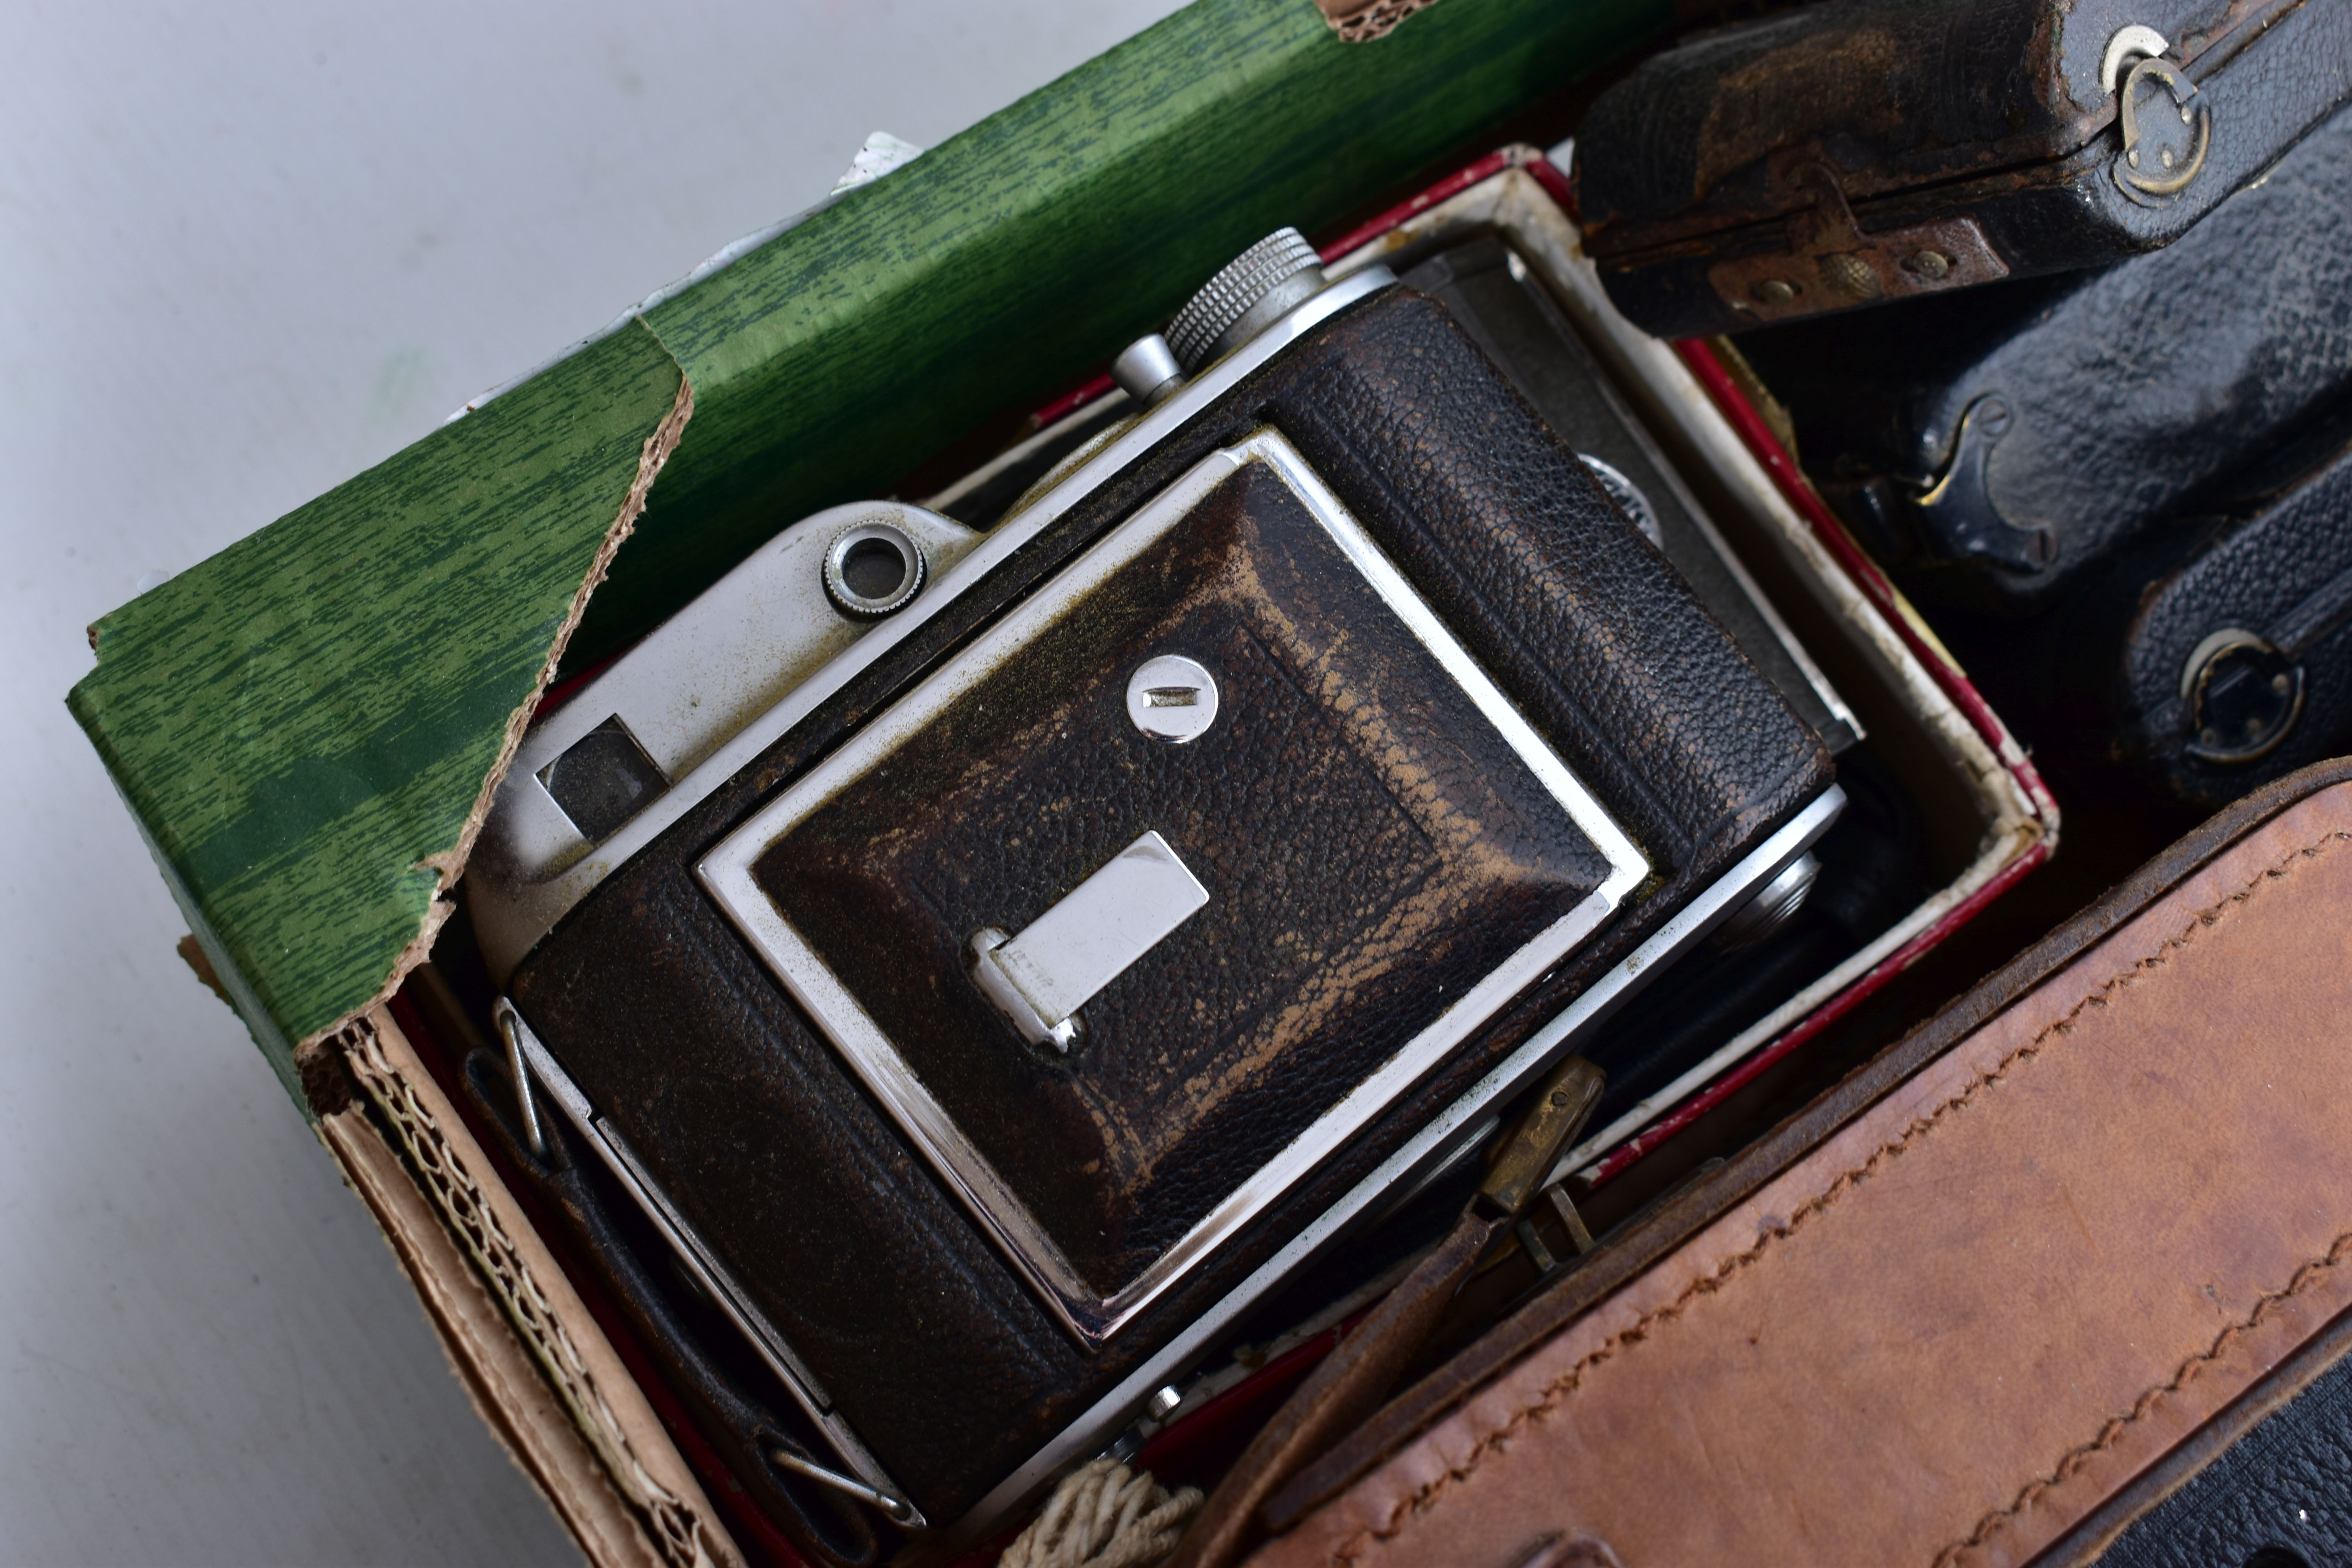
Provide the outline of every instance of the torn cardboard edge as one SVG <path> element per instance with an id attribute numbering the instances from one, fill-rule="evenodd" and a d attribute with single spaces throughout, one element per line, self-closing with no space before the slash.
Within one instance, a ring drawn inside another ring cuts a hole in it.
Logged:
<path id="1" fill-rule="evenodd" d="M 744 1559 L 639 1387 L 386 1009 L 391 997 L 428 954 L 454 907 L 451 895 L 533 715 L 590 601 L 633 529 L 693 412 L 693 391 L 682 369 L 674 405 L 643 444 L 636 475 L 559 625 L 529 693 L 508 717 L 499 749 L 452 848 L 415 862 L 439 879 L 419 928 L 370 1002 L 299 1042 L 292 1056 L 316 1131 L 385 1237 L 477 1411 L 598 1568 L 740 1568 Z M 198 979 L 235 1005 L 201 940 L 192 932 L 178 947 Z"/>
<path id="2" fill-rule="evenodd" d="M 1437 0 L 1317 0 L 1319 11 L 1343 43 L 1368 43 L 1385 37 L 1409 16 L 1435 4 Z"/>
<path id="3" fill-rule="evenodd" d="M 740 1568 L 746 1561 L 644 1394 L 387 1009 L 375 1005 L 334 1037 L 310 1079 L 319 1136 L 383 1233 L 470 1398 L 502 1446 L 549 1501 L 590 1560 L 603 1568 Z"/>
<path id="4" fill-rule="evenodd" d="M 509 715 L 499 752 L 463 824 L 456 845 L 415 862 L 415 868 L 433 871 L 439 880 L 415 937 L 404 947 L 386 979 L 366 1002 L 296 1043 L 293 1053 L 297 1071 L 305 1072 L 323 1046 L 387 1004 L 415 969 L 428 958 L 437 936 L 455 909 L 451 897 L 523 738 L 596 589 L 604 582 L 618 550 L 630 536 L 646 503 L 653 484 L 681 439 L 695 407 L 692 388 L 680 365 L 678 390 L 671 409 L 643 443 L 636 476 L 572 600 L 527 696 Z M 212 967 L 208 963 L 197 974 L 202 980 Z M 221 990 L 216 973 L 206 983 Z"/>

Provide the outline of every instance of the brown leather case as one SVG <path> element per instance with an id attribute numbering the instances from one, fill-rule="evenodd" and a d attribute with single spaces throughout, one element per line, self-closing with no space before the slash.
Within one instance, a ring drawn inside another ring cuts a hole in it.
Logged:
<path id="1" fill-rule="evenodd" d="M 1390 1407 L 1266 1506 L 1288 1528 L 1252 1559 L 1261 1565 L 1434 1563 L 1501 1568 L 1564 1563 L 1997 1563 L 2087 1559 L 2161 1496 L 2168 1456 L 2260 1393 L 2255 1386 L 2352 1307 L 2352 761 L 2294 774 L 2223 813 L 1810 1107 L 1676 1199 Z"/>

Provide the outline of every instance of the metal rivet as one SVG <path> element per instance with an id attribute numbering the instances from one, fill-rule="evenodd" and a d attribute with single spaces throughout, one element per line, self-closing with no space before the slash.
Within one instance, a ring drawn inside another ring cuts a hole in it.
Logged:
<path id="1" fill-rule="evenodd" d="M 1752 293 L 1761 302 L 1773 305 L 1783 305 L 1790 302 L 1796 298 L 1799 291 L 1795 286 L 1784 280 L 1775 279 L 1763 280 L 1753 287 Z"/>
<path id="2" fill-rule="evenodd" d="M 1182 1402 L 1182 1394 L 1171 1384 L 1162 1387 L 1152 1395 L 1148 1406 L 1149 1417 L 1154 1420 L 1162 1420 L 1174 1411 Z"/>
<path id="3" fill-rule="evenodd" d="M 1878 298 L 1883 287 L 1872 268 L 1858 256 L 1851 253 L 1841 253 L 1822 258 L 1819 264 L 1823 279 L 1834 292 L 1851 300 L 1861 301 Z"/>
<path id="4" fill-rule="evenodd" d="M 1171 744 L 1184 744 L 1206 733 L 1216 719 L 1220 702 L 1218 686 L 1207 668 L 1182 656 L 1159 656 L 1145 662 L 1132 674 L 1125 695 L 1129 720 L 1145 736 Z"/>
<path id="5" fill-rule="evenodd" d="M 1952 269 L 1951 258 L 1942 253 L 1932 249 L 1923 249 L 1913 254 L 1903 262 L 1905 269 L 1917 276 L 1933 280 L 1939 280 L 1948 276 Z"/>

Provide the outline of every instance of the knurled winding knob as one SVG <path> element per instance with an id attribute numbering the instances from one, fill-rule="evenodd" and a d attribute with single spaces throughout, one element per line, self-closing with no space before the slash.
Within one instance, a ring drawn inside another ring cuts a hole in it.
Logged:
<path id="1" fill-rule="evenodd" d="M 1192 374 L 1255 334 L 1276 317 L 1325 287 L 1317 252 L 1295 228 L 1284 227 L 1254 245 L 1215 274 L 1177 316 L 1164 335 L 1184 372 Z"/>

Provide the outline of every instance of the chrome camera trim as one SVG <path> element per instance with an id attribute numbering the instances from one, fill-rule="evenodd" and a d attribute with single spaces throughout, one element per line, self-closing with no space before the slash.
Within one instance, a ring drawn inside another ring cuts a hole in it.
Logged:
<path id="1" fill-rule="evenodd" d="M 831 1445 L 855 1478 L 887 1500 L 886 1510 L 898 1523 L 917 1530 L 928 1524 L 919 1508 L 870 1453 L 794 1352 L 642 1164 L 617 1130 L 607 1124 L 508 998 L 500 996 L 493 1008 L 496 1020 L 510 1036 L 530 1076 L 659 1233 L 694 1282 L 732 1324 Z"/>
<path id="2" fill-rule="evenodd" d="M 499 791 L 468 871 L 468 900 L 490 973 L 501 984 L 545 935 L 603 880 L 830 699 L 858 674 L 1008 560 L 1045 529 L 1323 321 L 1397 281 L 1389 268 L 1376 265 L 1360 269 L 1315 294 L 1101 444 L 1050 488 L 983 536 L 916 508 L 901 508 L 893 520 L 929 528 L 930 580 L 910 603 L 885 620 L 852 626 L 824 599 L 817 565 L 853 509 L 838 509 L 788 527 L 762 551 L 807 552 L 806 585 L 814 601 L 803 616 L 802 635 L 829 658 L 719 744 L 691 760 L 690 769 L 610 837 L 592 846 L 555 809 L 534 772 L 611 710 L 597 700 L 598 689 L 642 666 L 632 651 L 598 677 L 550 721 L 530 731 Z M 695 612 L 691 606 L 653 635 L 656 638 Z M 857 503 L 861 510 L 897 503 Z"/>
<path id="3" fill-rule="evenodd" d="M 1145 1409 L 1151 1396 L 1212 1348 L 1221 1335 L 1293 1271 L 1345 1240 L 1353 1228 L 1376 1221 L 1397 1194 L 1430 1179 L 1475 1142 L 1480 1121 L 1550 1069 L 1678 956 L 1706 939 L 1764 885 L 1809 850 L 1832 826 L 1845 802 L 1842 788 L 1833 784 L 1573 1000 L 1566 1008 L 1056 1436 L 1045 1444 L 947 1530 L 950 1544 L 983 1540 L 1070 1464 L 1099 1450 Z M 851 1470 L 878 1489 L 903 1498 L 774 1329 L 635 1162 L 515 1010 L 501 998 L 532 1073 L 704 1289 L 825 1434 Z"/>
<path id="4" fill-rule="evenodd" d="M 950 1542 L 982 1540 L 1070 1464 L 1097 1451 L 1144 1410 L 1151 1395 L 1211 1351 L 1239 1319 L 1291 1273 L 1376 1220 L 1394 1197 L 1448 1165 L 1485 1119 L 1577 1047 L 1667 964 L 1696 944 L 1817 841 L 1837 819 L 1845 797 L 1834 784 L 1582 992 L 1554 1018 L 999 1484 L 943 1532 Z M 1369 262 L 1339 277 L 1251 340 L 1097 443 L 1040 493 L 953 561 L 930 541 L 932 580 L 916 601 L 888 620 L 874 624 L 682 775 L 661 797 L 592 851 L 572 845 L 565 865 L 518 867 L 495 879 L 469 875 L 469 900 L 503 911 L 493 972 L 502 980 L 561 919 L 604 879 L 887 651 L 1108 481 L 1323 321 L 1396 282 L 1388 267 Z M 782 1340 L 509 1004 L 531 1074 L 794 1399 L 819 1426 L 848 1469 L 883 1492 L 904 1498 Z M 782 531 L 771 549 L 818 531 L 811 518 Z M 1739 571 L 1742 584 L 1763 607 L 1784 641 L 1793 643 L 1770 605 Z M 632 661 L 626 655 L 582 693 L 583 701 Z M 500 812 L 495 804 L 481 847 L 498 841 Z M 840 525 L 827 518 L 811 545 L 820 550 Z M 543 738 L 536 726 L 524 752 Z M 1802 668 L 1821 687 L 1810 658 Z"/>
<path id="5" fill-rule="evenodd" d="M 697 865 L 703 886 L 1066 1329 L 1089 1348 L 1101 1344 L 1239 1234 L 1519 994 L 1595 933 L 1650 871 L 1648 860 L 1496 686 L 1286 438 L 1266 428 L 1201 460 L 1018 605 L 994 626 L 853 735 L 838 751 L 730 833 Z M 753 879 L 753 867 L 772 845 L 843 789 L 869 773 L 961 697 L 972 680 L 1055 625 L 1111 576 L 1177 531 L 1210 493 L 1254 462 L 1279 479 L 1605 859 L 1611 870 L 1597 889 L 1497 966 L 1228 1194 L 1201 1221 L 1126 1284 L 1106 1296 L 1088 1285 L 899 1053 L 893 1042 Z"/>
<path id="6" fill-rule="evenodd" d="M 1677 958 L 1703 941 L 1761 887 L 1809 850 L 1835 824 L 1847 797 L 1833 784 L 1621 961 L 1588 985 L 1561 1011 L 1207 1310 L 1200 1315 L 949 1527 L 945 1543 L 951 1548 L 984 1539 L 1073 1463 L 1103 1450 L 1120 1431 L 1144 1413 L 1152 1395 L 1213 1348 L 1221 1336 L 1285 1279 L 1385 1214 L 1391 1199 L 1441 1171 L 1463 1151 L 1465 1132 L 1548 1072 Z"/>

